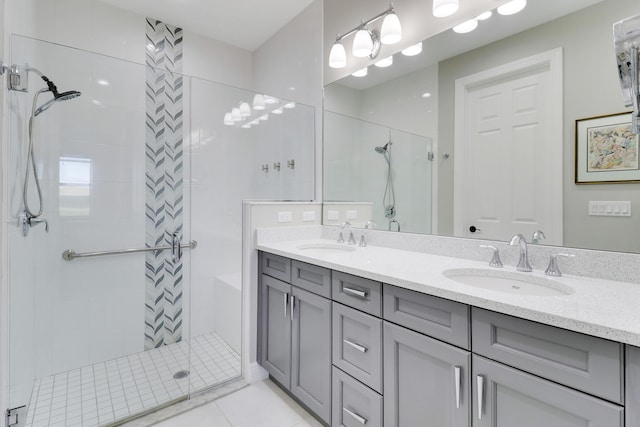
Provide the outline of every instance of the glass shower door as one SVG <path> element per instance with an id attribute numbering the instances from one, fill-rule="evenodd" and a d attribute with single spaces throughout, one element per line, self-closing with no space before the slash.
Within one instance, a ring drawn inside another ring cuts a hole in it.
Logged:
<path id="1" fill-rule="evenodd" d="M 189 306 L 191 250 L 184 246 L 180 260 L 176 249 L 136 252 L 63 259 L 63 252 L 71 250 L 77 254 L 170 246 L 179 237 L 185 245 L 191 241 L 190 218 L 189 166 L 182 155 L 185 137 L 188 133 L 189 80 L 170 70 L 150 67 L 27 38 L 11 36 L 12 63 L 36 68 L 56 84 L 60 91 L 79 90 L 82 96 L 49 104 L 32 120 L 33 159 L 42 192 L 42 216 L 34 216 L 40 204 L 32 171 L 27 184 L 27 203 L 31 208 L 25 228 L 21 225 L 25 218 L 24 187 L 29 154 L 29 121 L 36 92 L 47 87 L 36 71 L 28 72 L 27 92 L 8 91 L 10 134 L 7 218 L 9 295 L 9 408 L 27 406 L 27 425 L 106 425 L 187 397 L 189 392 L 190 355 Z M 39 93 L 36 109 L 51 98 L 51 92 Z"/>

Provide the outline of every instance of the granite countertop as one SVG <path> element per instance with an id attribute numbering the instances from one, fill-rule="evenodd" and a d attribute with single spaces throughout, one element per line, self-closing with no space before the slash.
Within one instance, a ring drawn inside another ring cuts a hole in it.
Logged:
<path id="1" fill-rule="evenodd" d="M 482 289 L 460 283 L 446 277 L 443 272 L 450 269 L 464 268 L 491 269 L 485 262 L 443 256 L 392 248 L 372 246 L 356 247 L 354 251 L 345 252 L 341 251 L 301 250 L 298 246 L 311 244 L 336 243 L 325 239 L 301 239 L 297 240 L 258 243 L 256 249 L 377 281 L 490 310 L 570 330 L 640 347 L 640 286 L 636 284 L 578 276 L 565 275 L 557 278 L 550 278 L 541 271 L 520 274 L 530 275 L 542 280 L 546 278 L 554 281 L 561 286 L 567 286 L 575 291 L 570 295 L 550 296 L 530 296 Z M 495 269 L 496 271 L 515 272 L 515 267 L 505 265 L 504 269 Z"/>

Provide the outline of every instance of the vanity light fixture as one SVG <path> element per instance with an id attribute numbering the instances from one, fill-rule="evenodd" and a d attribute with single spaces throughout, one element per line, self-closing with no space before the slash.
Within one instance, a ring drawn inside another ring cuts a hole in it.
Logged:
<path id="1" fill-rule="evenodd" d="M 393 56 L 390 56 L 380 60 L 373 64 L 377 67 L 384 68 L 391 66 L 393 63 Z"/>
<path id="2" fill-rule="evenodd" d="M 353 73 L 352 72 L 352 76 L 357 77 L 363 77 L 367 76 L 368 72 L 368 67 L 365 67 Z"/>
<path id="3" fill-rule="evenodd" d="M 231 113 L 227 112 L 224 116 L 224 125 L 228 126 L 232 126 L 236 123 L 235 122 L 232 117 Z"/>
<path id="4" fill-rule="evenodd" d="M 354 41 L 352 47 L 352 54 L 356 57 L 375 59 L 379 53 L 382 44 L 394 44 L 400 41 L 402 36 L 401 24 L 392 4 L 390 4 L 388 9 L 381 13 L 366 21 L 362 21 L 358 26 L 343 34 L 338 34 L 329 54 L 329 66 L 332 68 L 344 68 L 347 64 L 347 59 L 346 52 L 342 40 L 355 33 Z M 369 28 L 368 26 L 381 18 L 384 18 L 380 32 L 380 37 L 376 31 Z"/>
<path id="5" fill-rule="evenodd" d="M 468 33 L 476 29 L 478 25 L 478 20 L 476 19 L 472 19 L 467 21 L 466 21 L 461 24 L 458 25 L 453 27 L 453 31 L 457 33 L 462 34 Z"/>
<path id="6" fill-rule="evenodd" d="M 459 0 L 433 0 L 432 12 L 435 17 L 447 17 L 453 15 L 458 10 L 459 6 Z"/>
<path id="7" fill-rule="evenodd" d="M 242 120 L 242 116 L 240 114 L 240 110 L 238 107 L 234 107 L 232 110 L 231 115 L 234 122 L 238 122 Z"/>
<path id="8" fill-rule="evenodd" d="M 265 105 L 265 99 L 263 95 L 261 94 L 257 94 L 254 96 L 253 103 L 253 109 L 256 110 L 264 110 L 266 106 Z"/>
<path id="9" fill-rule="evenodd" d="M 242 101 L 240 104 L 239 109 L 240 116 L 244 118 L 251 116 L 251 110 L 249 105 L 246 101 Z"/>
<path id="10" fill-rule="evenodd" d="M 421 53 L 422 51 L 422 42 L 420 42 L 416 44 L 408 47 L 402 50 L 401 53 L 406 56 L 415 56 Z"/>
<path id="11" fill-rule="evenodd" d="M 527 4 L 527 0 L 512 0 L 500 6 L 497 9 L 498 14 L 507 16 L 515 14 L 521 11 L 525 8 Z"/>

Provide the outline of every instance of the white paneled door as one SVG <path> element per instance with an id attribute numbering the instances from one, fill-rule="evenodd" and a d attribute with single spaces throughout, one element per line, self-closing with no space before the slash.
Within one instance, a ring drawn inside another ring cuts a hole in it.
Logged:
<path id="1" fill-rule="evenodd" d="M 455 232 L 457 236 L 507 241 L 514 234 L 523 233 L 528 241 L 536 230 L 542 230 L 548 239 L 544 243 L 562 245 L 562 51 L 558 49 L 463 78 L 456 82 L 455 155 Z"/>

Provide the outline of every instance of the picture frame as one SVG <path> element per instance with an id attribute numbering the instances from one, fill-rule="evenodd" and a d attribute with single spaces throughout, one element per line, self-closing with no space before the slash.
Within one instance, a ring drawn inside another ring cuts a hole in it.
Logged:
<path id="1" fill-rule="evenodd" d="M 640 159 L 639 155 L 640 135 L 631 133 L 631 112 L 619 113 L 575 120 L 575 184 L 602 184 L 625 183 L 640 183 Z"/>

